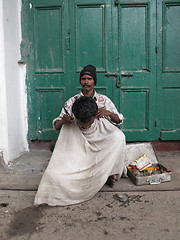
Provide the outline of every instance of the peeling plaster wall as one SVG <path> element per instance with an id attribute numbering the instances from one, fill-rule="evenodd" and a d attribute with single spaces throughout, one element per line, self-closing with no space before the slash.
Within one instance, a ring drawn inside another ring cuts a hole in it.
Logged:
<path id="1" fill-rule="evenodd" d="M 0 56 L 0 137 L 0 151 L 4 158 L 5 163 L 11 161 L 17 157 L 23 152 L 28 150 L 27 135 L 27 112 L 26 108 L 27 104 L 26 101 L 25 72 L 26 72 L 25 65 L 19 65 L 18 62 L 21 58 L 20 54 L 21 32 L 21 21 L 20 17 L 21 11 L 21 0 L 0 0 L 0 52 L 2 53 Z"/>

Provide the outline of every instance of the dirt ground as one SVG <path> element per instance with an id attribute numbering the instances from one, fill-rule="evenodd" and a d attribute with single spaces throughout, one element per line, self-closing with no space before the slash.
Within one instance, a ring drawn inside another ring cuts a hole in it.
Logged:
<path id="1" fill-rule="evenodd" d="M 88 240 L 115 239 L 130 240 L 134 239 L 142 240 L 146 239 L 153 240 L 178 240 L 180 235 L 179 231 L 180 217 L 179 213 L 180 207 L 180 191 L 133 192 L 126 192 L 128 199 L 125 203 L 118 200 L 118 192 L 99 192 L 95 197 L 88 201 L 77 205 L 62 207 L 50 207 L 46 205 L 37 207 L 33 206 L 35 191 L 16 191 L 0 190 L 0 239 L 5 240 L 9 239 L 16 240 L 47 240 L 51 239 L 70 240 Z"/>

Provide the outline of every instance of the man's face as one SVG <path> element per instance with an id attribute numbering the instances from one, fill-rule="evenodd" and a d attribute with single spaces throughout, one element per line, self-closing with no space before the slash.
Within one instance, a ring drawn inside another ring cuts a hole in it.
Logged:
<path id="1" fill-rule="evenodd" d="M 95 85 L 93 77 L 89 75 L 83 75 L 81 78 L 81 83 L 80 81 L 83 90 L 85 91 L 89 91 L 93 90 Z"/>
<path id="2" fill-rule="evenodd" d="M 91 125 L 94 121 L 95 117 L 92 117 L 91 120 L 85 123 L 82 122 L 78 119 L 76 119 L 77 122 L 79 127 L 83 129 L 87 129 L 90 128 Z"/>

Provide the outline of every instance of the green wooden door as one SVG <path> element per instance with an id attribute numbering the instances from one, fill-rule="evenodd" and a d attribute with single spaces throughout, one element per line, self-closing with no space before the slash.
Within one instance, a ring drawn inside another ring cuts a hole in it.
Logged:
<path id="1" fill-rule="evenodd" d="M 172 1 L 168 0 L 166 1 L 158 0 L 157 10 L 158 12 L 157 30 L 158 56 L 157 70 L 158 88 L 158 112 L 159 120 L 158 127 L 161 140 L 180 140 L 180 1 Z"/>
<path id="2" fill-rule="evenodd" d="M 61 0 L 32 0 L 34 1 L 24 0 L 23 2 L 22 17 L 23 21 L 22 24 L 24 29 L 23 34 L 22 51 L 22 55 L 27 65 L 27 80 L 28 102 L 28 125 L 29 139 L 49 140 L 57 137 L 57 133 L 52 129 L 52 120 L 58 115 L 61 108 L 61 104 L 69 97 L 71 96 L 71 92 L 69 72 L 69 63 L 70 59 L 69 52 L 69 32 L 67 23 L 68 9 L 67 1 Z"/>
<path id="3" fill-rule="evenodd" d="M 80 90 L 79 74 L 84 65 L 91 64 L 96 65 L 98 78 L 96 89 L 99 93 L 105 94 L 112 99 L 119 111 L 124 114 L 125 120 L 122 129 L 125 133 L 128 141 L 144 141 L 155 140 L 161 137 L 163 140 L 179 138 L 179 79 L 179 29 L 178 25 L 179 15 L 179 1 L 145 0 L 63 0 L 23 0 L 22 13 L 23 38 L 22 45 L 22 59 L 27 65 L 28 114 L 29 126 L 29 139 L 49 140 L 57 137 L 57 133 L 52 129 L 52 121 L 60 112 L 62 103 Z"/>
<path id="4" fill-rule="evenodd" d="M 156 137 L 155 115 L 156 111 L 156 55 L 155 49 L 156 45 L 156 1 L 139 0 L 137 1 L 118 0 L 113 6 L 113 13 L 114 19 L 113 23 L 114 49 L 114 71 L 116 78 L 116 83 L 113 88 L 113 90 L 116 102 L 119 106 L 120 111 L 124 114 L 125 120 L 122 128 L 126 136 L 129 141 L 145 141 L 154 140 Z"/>
<path id="5" fill-rule="evenodd" d="M 112 99 L 112 79 L 110 80 L 106 78 L 105 74 L 112 69 L 112 48 L 111 25 L 111 0 L 75 0 L 70 2 L 70 6 L 71 12 L 70 16 L 71 42 L 71 48 L 70 52 L 71 56 L 71 60 L 70 64 L 72 69 L 71 73 L 71 77 L 75 86 L 73 89 L 74 94 L 78 93 L 81 88 L 79 81 L 79 74 L 82 69 L 85 65 L 91 64 L 96 66 L 97 73 L 98 77 L 97 84 L 95 88 L 98 93 L 101 93 L 106 95 Z"/>
<path id="6" fill-rule="evenodd" d="M 62 107 L 61 103 L 66 101 L 70 97 L 78 92 L 81 88 L 79 81 L 79 74 L 83 67 L 88 64 L 96 65 L 98 77 L 98 82 L 96 86 L 97 91 L 106 95 L 112 99 L 112 80 L 107 79 L 105 75 L 107 72 L 112 70 L 112 59 L 111 8 L 111 0 L 75 0 L 71 1 L 55 0 L 23 0 L 22 18 L 23 32 L 22 55 L 27 65 L 28 106 L 29 134 L 28 138 L 31 139 L 47 140 L 56 138 L 58 133 L 55 132 L 52 127 L 52 120 L 57 117 Z"/>

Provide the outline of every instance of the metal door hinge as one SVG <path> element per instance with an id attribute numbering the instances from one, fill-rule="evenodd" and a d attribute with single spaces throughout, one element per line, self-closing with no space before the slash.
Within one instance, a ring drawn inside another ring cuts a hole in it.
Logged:
<path id="1" fill-rule="evenodd" d="M 121 84 L 121 74 L 117 73 L 106 73 L 105 76 L 108 77 L 116 77 L 116 87 L 119 88 L 120 88 Z"/>
<path id="2" fill-rule="evenodd" d="M 22 59 L 21 58 L 18 62 L 18 64 L 23 65 L 25 64 L 25 61 Z"/>
<path id="3" fill-rule="evenodd" d="M 119 1 L 117 0 L 114 1 L 115 6 L 118 6 L 119 5 Z"/>
<path id="4" fill-rule="evenodd" d="M 155 52 L 158 53 L 158 48 L 156 44 L 155 48 Z"/>

